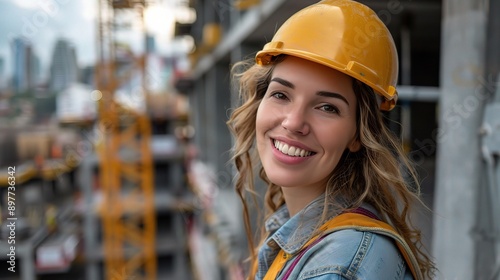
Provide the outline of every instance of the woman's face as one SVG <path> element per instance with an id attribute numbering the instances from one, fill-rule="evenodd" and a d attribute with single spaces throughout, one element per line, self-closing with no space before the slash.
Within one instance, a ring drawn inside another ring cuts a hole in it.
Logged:
<path id="1" fill-rule="evenodd" d="M 353 152 L 359 150 L 359 142 L 355 139 L 356 129 L 356 113 L 357 101 L 352 88 L 352 78 L 340 72 L 322 65 L 302 59 L 289 56 L 282 62 L 275 66 L 269 86 L 259 106 L 256 119 L 256 133 L 258 153 L 268 178 L 275 184 L 284 187 L 302 187 L 313 188 L 318 192 L 323 192 L 329 176 L 338 163 L 343 153 L 347 149 Z"/>

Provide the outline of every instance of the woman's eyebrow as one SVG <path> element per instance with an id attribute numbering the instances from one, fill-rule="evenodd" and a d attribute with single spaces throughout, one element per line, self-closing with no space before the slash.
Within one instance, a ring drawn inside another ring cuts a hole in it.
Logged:
<path id="1" fill-rule="evenodd" d="M 317 94 L 319 96 L 334 98 L 335 98 L 339 99 L 343 101 L 348 105 L 349 105 L 349 103 L 346 98 L 342 95 L 338 93 L 325 91 L 318 91 Z"/>
<path id="2" fill-rule="evenodd" d="M 343 101 L 348 105 L 349 105 L 349 103 L 346 98 L 342 95 L 338 93 L 325 91 L 318 91 L 316 94 L 319 96 L 326 97 L 335 98 L 339 99 Z M 275 77 L 271 79 L 271 82 L 276 82 L 282 85 L 290 88 L 293 89 L 295 88 L 294 84 L 289 81 L 286 80 L 278 77 Z"/>
<path id="3" fill-rule="evenodd" d="M 277 82 L 284 86 L 289 87 L 289 88 L 294 89 L 295 87 L 293 83 L 292 85 L 292 83 L 288 81 L 278 77 L 273 77 L 275 78 L 271 79 L 271 82 Z"/>

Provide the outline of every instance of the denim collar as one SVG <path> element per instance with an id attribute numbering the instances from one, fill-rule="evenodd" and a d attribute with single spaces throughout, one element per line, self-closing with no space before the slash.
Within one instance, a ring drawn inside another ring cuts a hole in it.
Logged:
<path id="1" fill-rule="evenodd" d="M 266 242 L 269 247 L 276 248 L 276 245 L 280 247 L 286 254 L 294 254 L 298 252 L 311 237 L 318 225 L 318 223 L 323 213 L 325 194 L 322 194 L 314 200 L 298 213 L 291 218 L 285 204 L 277 210 L 265 223 L 266 230 L 272 234 Z M 331 206 L 328 213 L 328 219 L 336 215 L 336 213 Z"/>

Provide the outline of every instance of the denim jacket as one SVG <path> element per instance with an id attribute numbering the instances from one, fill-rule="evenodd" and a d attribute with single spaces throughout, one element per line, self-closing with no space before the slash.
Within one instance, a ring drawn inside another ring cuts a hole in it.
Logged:
<path id="1" fill-rule="evenodd" d="M 294 268 L 289 278 L 294 280 L 309 279 L 319 280 L 344 279 L 379 279 L 383 280 L 398 279 L 413 279 L 411 272 L 407 267 L 404 259 L 394 241 L 388 237 L 370 232 L 365 232 L 348 229 L 331 233 L 314 246 L 308 249 Z M 323 208 L 324 194 L 312 202 L 300 212 L 290 218 L 286 204 L 277 210 L 266 222 L 266 230 L 272 234 L 259 250 L 258 259 L 258 269 L 255 279 L 262 280 L 276 257 L 285 257 L 277 255 L 281 248 L 286 254 L 292 255 L 276 279 L 282 279 L 284 273 L 296 257 L 296 255 L 306 242 L 311 238 L 316 225 L 322 214 Z M 362 206 L 375 213 L 374 209 L 368 205 Z M 331 210 L 331 218 L 338 214 Z"/>

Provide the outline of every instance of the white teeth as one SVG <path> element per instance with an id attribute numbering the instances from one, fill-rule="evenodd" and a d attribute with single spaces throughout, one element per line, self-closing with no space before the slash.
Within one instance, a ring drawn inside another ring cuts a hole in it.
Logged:
<path id="1" fill-rule="evenodd" d="M 295 150 L 293 154 L 293 156 L 299 156 L 300 154 L 300 153 L 299 149 L 295 148 Z"/>
<path id="2" fill-rule="evenodd" d="M 282 153 L 287 154 L 288 154 L 289 146 L 286 144 L 284 144 L 282 150 L 281 148 Z"/>
<path id="3" fill-rule="evenodd" d="M 276 148 L 277 149 L 283 153 L 291 156 L 302 157 L 308 156 L 311 155 L 312 152 L 304 150 L 300 148 L 292 146 L 290 146 L 277 140 L 274 140 L 274 145 Z"/>

